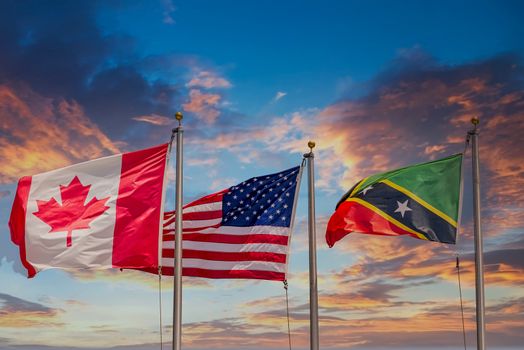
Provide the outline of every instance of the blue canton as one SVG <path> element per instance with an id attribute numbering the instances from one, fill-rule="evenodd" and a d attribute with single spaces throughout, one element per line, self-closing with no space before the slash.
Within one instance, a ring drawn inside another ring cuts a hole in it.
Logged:
<path id="1" fill-rule="evenodd" d="M 260 225 L 288 227 L 290 226 L 294 200 L 297 184 L 297 179 L 300 167 L 297 166 L 278 173 L 251 178 L 235 186 L 230 187 L 224 195 L 222 205 L 222 225 L 244 227 Z"/>

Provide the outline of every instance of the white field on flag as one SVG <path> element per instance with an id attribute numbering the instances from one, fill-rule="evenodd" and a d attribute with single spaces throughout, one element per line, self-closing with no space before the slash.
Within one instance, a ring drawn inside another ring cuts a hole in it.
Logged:
<path id="1" fill-rule="evenodd" d="M 112 267 L 112 250 L 119 182 L 122 159 L 121 154 L 100 159 L 95 162 L 91 161 L 33 176 L 27 204 L 26 221 L 26 250 L 27 258 L 38 271 L 50 266 L 63 268 L 106 267 Z M 108 198 L 104 203 L 108 208 L 97 219 L 92 221 L 87 228 L 75 230 L 72 235 L 72 243 L 68 248 L 65 243 L 68 233 L 65 229 L 60 232 L 50 232 L 49 225 L 34 214 L 39 212 L 38 202 L 53 200 L 51 198 L 61 199 L 61 189 L 71 182 L 76 175 L 80 182 L 79 187 L 84 183 L 89 191 L 85 203 L 92 200 Z"/>
<path id="2" fill-rule="evenodd" d="M 252 178 L 237 185 L 194 201 L 183 208 L 183 275 L 187 276 L 211 278 L 237 278 L 275 280 L 281 281 L 286 278 L 290 238 L 301 172 L 298 166 L 278 173 Z M 164 216 L 164 228 L 162 257 L 162 275 L 173 275 L 174 268 L 174 246 L 175 212 L 167 212 Z"/>

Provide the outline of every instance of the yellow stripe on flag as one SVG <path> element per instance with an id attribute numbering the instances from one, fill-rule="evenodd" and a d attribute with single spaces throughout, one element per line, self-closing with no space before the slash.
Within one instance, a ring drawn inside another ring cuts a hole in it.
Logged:
<path id="1" fill-rule="evenodd" d="M 425 240 L 429 239 L 424 235 L 408 227 L 373 205 L 359 198 L 352 198 L 348 198 L 347 201 L 357 203 L 364 206 L 377 214 L 381 216 L 388 221 L 392 223 L 406 231 L 411 233 L 415 235 L 420 239 Z"/>
<path id="2" fill-rule="evenodd" d="M 365 177 L 367 178 L 362 179 L 355 187 L 352 192 L 351 192 L 349 197 L 353 197 L 360 189 L 362 185 L 369 177 Z"/>
<path id="3" fill-rule="evenodd" d="M 398 185 L 394 183 L 389 180 L 385 179 L 385 180 L 380 181 L 387 185 L 403 193 L 409 197 L 416 201 L 427 209 L 443 219 L 456 228 L 458 223 L 449 216 L 425 201 L 421 198 L 416 195 L 405 188 Z"/>

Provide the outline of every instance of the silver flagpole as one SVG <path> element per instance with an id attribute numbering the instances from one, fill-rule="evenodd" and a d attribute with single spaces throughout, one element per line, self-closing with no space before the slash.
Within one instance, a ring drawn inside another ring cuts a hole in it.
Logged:
<path id="1" fill-rule="evenodd" d="M 476 303 L 476 315 L 477 337 L 477 350 L 485 350 L 485 321 L 484 316 L 485 312 L 484 303 L 484 284 L 483 261 L 483 243 L 481 230 L 480 207 L 480 174 L 478 137 L 479 133 L 477 127 L 480 122 L 478 118 L 473 118 L 471 121 L 475 128 L 468 132 L 472 140 L 472 161 L 473 183 L 474 236 L 475 248 Z"/>
<path id="2" fill-rule="evenodd" d="M 183 129 L 181 123 L 183 117 L 182 113 L 178 112 L 174 115 L 180 125 L 173 131 L 176 132 L 176 197 L 175 238 L 175 248 L 174 271 L 174 289 L 173 312 L 173 335 L 172 346 L 173 350 L 181 350 L 182 310 L 182 207 L 183 189 L 182 185 L 183 181 Z"/>
<path id="3" fill-rule="evenodd" d="M 316 243 L 316 231 L 315 208 L 314 168 L 314 156 L 313 149 L 315 146 L 315 142 L 309 140 L 308 145 L 310 149 L 309 153 L 304 154 L 304 156 L 307 160 L 308 170 L 308 197 L 309 201 L 308 208 L 309 247 L 309 274 L 310 300 L 310 350 L 319 350 L 319 334 L 318 311 L 318 299 L 317 276 Z"/>

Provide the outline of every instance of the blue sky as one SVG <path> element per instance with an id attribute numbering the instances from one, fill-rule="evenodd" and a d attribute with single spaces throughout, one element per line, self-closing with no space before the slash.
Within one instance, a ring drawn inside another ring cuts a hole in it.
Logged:
<path id="1" fill-rule="evenodd" d="M 273 95 L 275 85 L 300 95 L 289 103 L 291 108 L 314 107 L 332 102 L 337 98 L 337 86 L 349 79 L 356 83 L 370 80 L 400 54 L 411 49 L 420 48 L 444 63 L 453 64 L 489 57 L 495 53 L 524 48 L 519 38 L 523 35 L 519 17 L 523 4 L 506 2 L 502 5 L 487 1 L 456 2 L 450 1 L 434 2 L 406 1 L 399 4 L 385 1 L 361 2 L 334 1 L 324 4 L 312 1 L 268 2 L 197 2 L 177 2 L 171 15 L 176 24 L 168 28 L 157 20 L 165 10 L 141 4 L 123 10 L 119 8 L 100 17 L 99 22 L 108 33 L 125 33 L 135 37 L 140 52 L 146 55 L 159 55 L 179 52 L 196 54 L 212 59 L 212 63 L 223 68 L 237 85 L 249 87 L 233 94 L 245 113 L 256 114 Z M 145 20 L 153 24 L 145 28 L 138 24 Z M 311 106 L 304 106 L 304 98 L 311 102 Z M 115 19 L 115 11 L 119 18 Z"/>
<path id="2" fill-rule="evenodd" d="M 261 2 L 160 0 L 119 2 L 0 1 L 0 309 L 0 348 L 77 347 L 158 349 L 158 282 L 156 277 L 135 272 L 84 272 L 44 271 L 31 281 L 25 278 L 16 246 L 10 242 L 7 222 L 18 178 L 111 154 L 135 150 L 168 141 L 175 111 L 185 112 L 185 202 L 260 174 L 272 173 L 299 164 L 310 138 L 316 141 L 317 224 L 322 348 L 372 349 L 378 347 L 460 347 L 462 340 L 454 259 L 457 251 L 463 258 L 463 278 L 468 344 L 474 345 L 474 300 L 473 277 L 470 162 L 466 161 L 463 231 L 455 248 L 404 238 L 351 235 L 329 250 L 323 236 L 327 220 L 340 196 L 365 175 L 462 152 L 471 116 L 481 118 L 482 196 L 486 254 L 487 341 L 490 348 L 522 345 L 524 264 L 523 158 L 520 136 L 524 130 L 524 26 L 521 19 L 524 5 L 517 1 L 399 1 L 265 1 Z M 226 349 L 287 348 L 284 292 L 281 283 L 186 278 L 184 290 L 184 347 L 194 349 L 214 347 Z M 293 348 L 307 348 L 307 192 L 302 185 L 290 257 L 290 310 Z M 168 327 L 171 321 L 171 280 L 163 280 L 163 324 Z M 173 207 L 173 171 L 166 206 Z M 170 329 L 166 327 L 163 340 L 170 340 Z"/>

